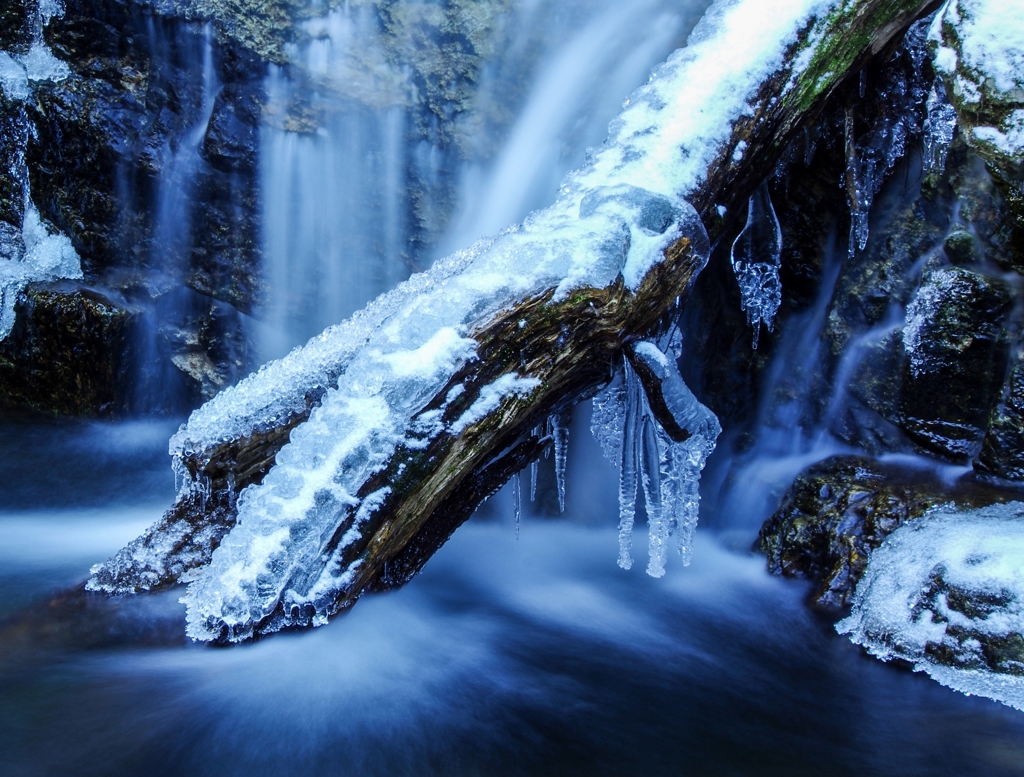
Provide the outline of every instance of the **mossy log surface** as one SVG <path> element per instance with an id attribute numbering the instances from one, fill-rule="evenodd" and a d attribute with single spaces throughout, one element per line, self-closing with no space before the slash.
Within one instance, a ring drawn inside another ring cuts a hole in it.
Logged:
<path id="1" fill-rule="evenodd" d="M 542 384 L 526 398 L 508 397 L 494 411 L 458 435 L 441 434 L 424 449 L 397 449 L 387 466 L 362 485 L 361 498 L 388 484 L 390 491 L 344 559 L 358 576 L 337 604 L 336 611 L 351 605 L 364 591 L 398 586 L 411 578 L 479 503 L 542 452 L 548 442 L 532 432 L 544 419 L 593 394 L 607 381 L 627 346 L 657 328 L 666 314 L 682 303 L 705 260 L 686 237 L 671 246 L 634 293 L 625 288 L 621 279 L 606 289 L 581 289 L 555 303 L 552 290 L 522 301 L 472 328 L 479 358 L 466 365 L 419 413 L 444 408 L 446 423 L 456 419 L 477 399 L 482 388 L 511 371 L 537 378 Z M 923 1 L 850 0 L 827 19 L 810 24 L 787 58 L 788 64 L 764 82 L 752 104 L 753 111 L 732 127 L 732 136 L 689 199 L 703 219 L 712 241 L 720 238 L 756 186 L 770 173 L 788 144 L 808 121 L 813 121 L 836 88 L 877 54 L 889 50 L 913 21 L 935 4 Z M 188 528 L 178 539 L 183 551 L 144 587 L 157 588 L 174 583 L 185 570 L 209 560 L 190 552 L 189 537 L 216 535 L 216 543 L 233 524 L 236 495 L 244 486 L 261 481 L 290 432 L 320 402 L 326 387 L 315 386 L 306 395 L 307 410 L 281 421 L 275 429 L 223 443 L 215 448 L 189 454 L 180 461 L 197 481 L 206 484 L 203 494 L 185 497 L 138 543 L 168 542 L 162 535 L 175 526 Z M 793 82 L 792 63 L 813 39 L 817 50 L 829 52 L 827 69 L 819 61 Z M 459 383 L 467 389 L 455 402 L 444 403 L 449 389 Z M 334 534 L 339 539 L 349 527 L 343 523 Z M 825 46 L 840 39 L 843 45 Z"/>

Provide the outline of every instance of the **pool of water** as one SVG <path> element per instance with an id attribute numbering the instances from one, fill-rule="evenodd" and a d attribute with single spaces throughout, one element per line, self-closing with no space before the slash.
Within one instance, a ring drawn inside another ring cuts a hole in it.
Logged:
<path id="1" fill-rule="evenodd" d="M 156 518 L 172 498 L 173 481 L 165 452 L 171 422 L 100 425 L 5 417 L 0 428 L 0 453 L 7 465 L 0 492 L 0 772 L 6 775 L 328 775 L 1016 775 L 1024 773 L 1024 715 L 991 701 L 959 695 L 919 675 L 870 659 L 804 606 L 805 585 L 767 575 L 763 558 L 745 551 L 741 531 L 699 533 L 692 566 L 671 565 L 661 580 L 618 569 L 613 472 L 584 435 L 574 439 L 567 515 L 558 519 L 527 509 L 516 537 L 510 492 L 500 493 L 466 524 L 409 585 L 397 592 L 368 596 L 328 627 L 225 650 L 186 643 L 177 593 L 119 601 L 119 636 L 108 641 L 62 628 L 63 611 L 47 605 L 54 591 L 84 579 L 90 564 L 103 559 Z M 161 639 L 123 624 L 162 624 Z"/>

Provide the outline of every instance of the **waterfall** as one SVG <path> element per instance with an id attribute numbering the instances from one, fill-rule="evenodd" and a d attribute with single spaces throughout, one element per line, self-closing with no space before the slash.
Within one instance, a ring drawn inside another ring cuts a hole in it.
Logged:
<path id="1" fill-rule="evenodd" d="M 437 104 L 419 49 L 423 38 L 384 26 L 367 6 L 343 7 L 303 24 L 303 41 L 287 46 L 288 66 L 272 66 L 266 78 L 267 112 L 260 138 L 260 183 L 264 274 L 269 297 L 259 316 L 259 354 L 266 359 L 280 356 L 331 324 L 337 323 L 433 260 L 522 219 L 529 211 L 551 201 L 565 172 L 582 164 L 587 146 L 601 142 L 625 95 L 645 79 L 652 66 L 681 44 L 706 4 L 680 5 L 663 0 L 633 3 L 533 0 L 514 4 L 495 16 L 474 42 L 471 57 L 450 63 L 466 69 L 465 79 L 447 88 L 461 99 Z"/>

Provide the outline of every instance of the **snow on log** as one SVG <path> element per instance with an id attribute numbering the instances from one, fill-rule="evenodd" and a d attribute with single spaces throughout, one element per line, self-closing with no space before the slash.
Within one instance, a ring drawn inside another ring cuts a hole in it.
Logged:
<path id="1" fill-rule="evenodd" d="M 321 624 L 367 591 L 407 581 L 481 502 L 545 449 L 544 422 L 607 383 L 625 348 L 656 330 L 687 292 L 728 220 L 772 168 L 793 135 L 843 80 L 884 49 L 930 5 L 922 0 L 735 0 L 715 3 L 690 37 L 630 98 L 586 167 L 567 176 L 553 205 L 504 232 L 442 261 L 279 361 L 272 363 L 197 410 L 170 443 L 176 471 L 183 481 L 178 500 L 158 524 L 94 571 L 88 590 L 127 594 L 187 581 L 187 630 L 193 639 L 231 643 L 284 629 Z"/>

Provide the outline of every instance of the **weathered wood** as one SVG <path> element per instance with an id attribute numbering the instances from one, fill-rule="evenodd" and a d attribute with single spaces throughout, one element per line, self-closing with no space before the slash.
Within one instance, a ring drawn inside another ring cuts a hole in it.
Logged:
<path id="1" fill-rule="evenodd" d="M 580 289 L 562 301 L 554 301 L 554 290 L 524 300 L 476 325 L 470 335 L 477 343 L 477 359 L 464 366 L 418 413 L 443 410 L 443 421 L 450 425 L 480 396 L 481 389 L 511 371 L 541 380 L 529 399 L 506 398 L 496 410 L 458 434 L 440 433 L 423 448 L 398 448 L 384 469 L 365 482 L 356 496 L 362 499 L 387 484 L 391 489 L 362 530 L 362 538 L 346 549 L 342 563 L 355 571 L 355 578 L 335 603 L 334 612 L 351 605 L 364 591 L 392 587 L 406 582 L 481 502 L 542 451 L 547 443 L 530 432 L 549 416 L 593 394 L 608 378 L 629 343 L 650 333 L 685 296 L 704 261 L 687 236 L 674 243 L 633 293 L 620 280 L 605 289 Z M 934 3 L 929 0 L 849 0 L 833 16 L 810 25 L 787 56 L 788 64 L 763 83 L 748 115 L 740 120 L 691 198 L 713 241 L 720 237 L 758 184 L 772 171 L 783 151 L 805 124 L 814 119 L 840 84 L 887 47 Z M 324 388 L 310 387 L 305 410 L 281 421 L 275 428 L 184 456 L 182 463 L 204 489 L 185 496 L 141 542 L 155 543 L 173 529 L 182 534 L 180 549 L 163 568 L 153 570 L 147 589 L 173 584 L 187 568 L 203 562 L 190 552 L 191 537 L 222 537 L 234 522 L 235 498 L 243 487 L 261 481 L 290 432 L 322 399 Z M 792 64 L 814 31 L 816 44 L 809 68 L 793 80 Z M 285 614 L 297 626 L 311 622 L 312 613 L 281 613 L 281 605 L 261 623 L 267 624 Z M 351 516 L 336 529 L 324 552 L 332 552 L 355 518 Z M 447 401 L 450 388 L 461 383 L 466 390 L 453 401 Z"/>

